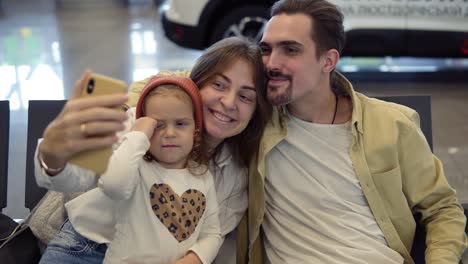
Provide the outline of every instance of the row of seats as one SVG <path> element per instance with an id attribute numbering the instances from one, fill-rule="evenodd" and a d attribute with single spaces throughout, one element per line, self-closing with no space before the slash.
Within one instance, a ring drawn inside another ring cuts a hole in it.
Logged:
<path id="1" fill-rule="evenodd" d="M 30 101 L 28 109 L 27 153 L 26 158 L 26 174 L 25 207 L 31 210 L 36 205 L 46 192 L 46 190 L 37 186 L 34 175 L 34 155 L 37 144 L 37 140 L 41 137 L 45 128 L 59 113 L 66 101 L 63 100 L 59 101 Z M 0 138 L 0 211 L 7 206 L 7 180 L 8 164 L 9 126 L 9 101 L 0 101 Z M 414 109 L 419 113 L 421 122 L 421 128 L 432 150 L 431 104 L 431 100 L 430 96 L 393 96 L 391 97 L 381 97 L 380 99 L 405 105 Z M 412 253 L 417 263 L 424 263 L 425 237 L 425 233 L 423 228 L 418 227 Z M 465 209 L 465 215 L 467 215 L 468 205 L 464 205 Z"/>
<path id="2" fill-rule="evenodd" d="M 51 101 L 42 100 L 40 101 L 29 101 L 28 112 L 27 144 L 26 163 L 26 179 L 25 202 L 25 207 L 31 210 L 45 194 L 46 190 L 37 186 L 34 175 L 34 154 L 38 139 L 42 137 L 43 132 L 48 124 L 58 115 L 66 101 L 65 100 Z M 0 188 L 0 213 L 7 205 L 8 168 L 9 125 L 9 101 L 0 101 Z"/>
<path id="3" fill-rule="evenodd" d="M 26 158 L 26 179 L 25 202 L 25 207 L 31 210 L 43 196 L 47 190 L 38 187 L 34 178 L 34 154 L 38 139 L 42 136 L 43 132 L 46 127 L 58 114 L 66 101 L 63 99 L 58 101 L 30 101 L 28 109 L 27 153 Z M 8 149 L 9 135 L 7 131 L 9 131 L 9 106 L 8 101 L 0 101 L 0 110 L 1 117 L 0 128 L 1 133 L 0 144 L 1 148 L 0 157 L 0 180 L 1 184 L 0 195 L 0 211 L 7 206 L 7 185 Z M 429 96 L 397 96 L 393 97 L 385 97 L 381 99 L 409 106 L 419 112 L 421 117 L 421 127 L 432 149 L 431 111 L 431 104 Z"/>
<path id="4" fill-rule="evenodd" d="M 38 187 L 35 181 L 34 174 L 34 154 L 38 139 L 42 136 L 43 132 L 46 127 L 58 114 L 66 101 L 65 100 L 51 101 L 30 101 L 28 109 L 27 149 L 26 162 L 26 177 L 25 200 L 25 207 L 31 210 L 45 194 L 46 190 Z M 9 106 L 8 101 L 0 101 L 1 120 L 0 127 L 1 134 L 0 143 L 1 148 L 0 157 L 0 180 L 1 184 L 0 195 L 0 211 L 7 206 L 7 185 L 8 149 L 9 135 L 7 131 L 9 131 Z M 420 113 L 422 130 L 432 148 L 431 111 L 431 104 L 429 96 L 397 96 L 393 97 L 385 97 L 381 99 L 409 106 Z"/>

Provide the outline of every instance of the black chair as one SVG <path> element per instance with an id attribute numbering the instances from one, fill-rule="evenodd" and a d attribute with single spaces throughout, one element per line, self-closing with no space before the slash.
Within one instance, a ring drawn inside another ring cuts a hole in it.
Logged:
<path id="1" fill-rule="evenodd" d="M 431 149 L 433 149 L 432 132 L 431 104 L 431 100 L 430 96 L 399 96 L 377 97 L 377 98 L 385 101 L 392 102 L 404 105 L 409 107 L 417 111 L 420 117 L 420 123 L 422 131 L 426 138 Z M 424 255 L 426 247 L 425 240 L 426 233 L 424 227 L 420 225 L 417 225 L 415 237 L 411 254 L 416 264 L 425 264 L 425 255 Z M 463 204 L 465 216 L 468 216 L 468 204 Z M 420 215 L 415 215 L 415 220 L 419 223 Z M 466 226 L 465 231 L 468 235 L 468 226 Z"/>
<path id="2" fill-rule="evenodd" d="M 421 129 L 427 140 L 432 151 L 433 148 L 432 131 L 431 103 L 431 97 L 427 95 L 415 95 L 411 96 L 397 96 L 375 97 L 385 101 L 392 102 L 407 106 L 417 111 L 420 117 L 420 123 Z"/>
<path id="3" fill-rule="evenodd" d="M 10 116 L 9 101 L 0 101 L 0 213 L 7 205 L 7 195 L 8 175 L 8 171 L 9 137 L 9 125 Z"/>
<path id="4" fill-rule="evenodd" d="M 26 163 L 25 206 L 31 211 L 48 190 L 38 187 L 34 174 L 34 158 L 35 150 L 37 145 L 38 139 L 42 137 L 44 131 L 48 124 L 58 115 L 65 104 L 66 100 L 60 100 L 56 101 L 29 101 L 28 116 L 27 150 Z"/>

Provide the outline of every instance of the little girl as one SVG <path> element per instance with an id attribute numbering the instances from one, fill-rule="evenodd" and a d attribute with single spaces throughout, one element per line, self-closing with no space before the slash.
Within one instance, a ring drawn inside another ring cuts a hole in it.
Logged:
<path id="1" fill-rule="evenodd" d="M 178 77 L 160 77 L 152 80 L 141 94 L 136 109 L 137 119 L 131 131 L 125 135 L 121 144 L 114 152 L 109 163 L 108 170 L 100 177 L 98 185 L 109 198 L 117 201 L 117 220 L 114 237 L 105 255 L 104 263 L 173 263 L 178 260 L 182 263 L 211 263 L 215 257 L 222 242 L 219 224 L 218 208 L 213 178 L 207 168 L 206 150 L 201 141 L 203 111 L 201 98 L 197 87 L 190 79 Z"/>

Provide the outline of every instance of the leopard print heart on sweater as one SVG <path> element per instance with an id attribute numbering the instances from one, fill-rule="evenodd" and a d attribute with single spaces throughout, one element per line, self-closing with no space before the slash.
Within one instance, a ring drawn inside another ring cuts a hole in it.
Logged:
<path id="1" fill-rule="evenodd" d="M 152 209 L 157 218 L 161 221 L 178 242 L 181 242 L 189 238 L 194 232 L 206 208 L 206 198 L 204 194 L 198 190 L 192 189 L 187 190 L 180 196 L 172 190 L 170 186 L 166 184 L 153 184 L 149 192 Z"/>

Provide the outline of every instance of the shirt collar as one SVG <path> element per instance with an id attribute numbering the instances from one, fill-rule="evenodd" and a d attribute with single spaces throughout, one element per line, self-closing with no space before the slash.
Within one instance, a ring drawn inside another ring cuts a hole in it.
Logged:
<path id="1" fill-rule="evenodd" d="M 351 121 L 352 127 L 356 127 L 357 131 L 363 134 L 362 117 L 362 107 L 360 99 L 358 97 L 358 93 L 355 92 L 351 83 L 348 79 L 338 72 L 335 71 L 332 75 L 331 80 L 331 85 L 339 91 L 343 91 L 347 95 L 350 97 L 353 107 Z"/>
<path id="2" fill-rule="evenodd" d="M 337 92 L 349 96 L 352 102 L 353 107 L 351 121 L 352 127 L 356 127 L 357 131 L 363 134 L 362 118 L 362 108 L 360 100 L 358 97 L 358 93 L 355 92 L 351 83 L 348 79 L 338 72 L 334 71 L 331 76 L 331 86 L 335 88 Z M 288 112 L 286 106 L 281 106 L 277 108 L 280 117 L 281 117 L 279 122 L 273 118 L 272 122 L 276 125 L 282 124 L 284 128 L 289 121 Z"/>
<path id="3" fill-rule="evenodd" d="M 218 156 L 217 154 L 216 161 L 217 165 L 221 168 L 231 163 L 232 159 L 232 155 L 228 148 L 226 144 L 225 143 L 222 147 L 220 152 Z"/>

